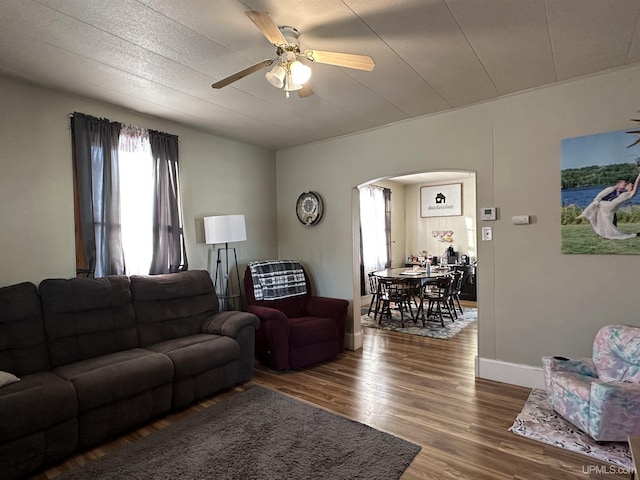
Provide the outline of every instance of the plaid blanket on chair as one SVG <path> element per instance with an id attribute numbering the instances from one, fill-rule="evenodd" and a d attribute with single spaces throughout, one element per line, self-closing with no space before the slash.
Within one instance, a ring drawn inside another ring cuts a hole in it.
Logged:
<path id="1" fill-rule="evenodd" d="M 281 260 L 263 261 L 251 262 L 248 264 L 251 273 L 254 287 L 254 296 L 256 300 L 272 300 L 279 299 L 306 294 L 307 292 L 304 273 L 299 262 L 295 261 Z"/>

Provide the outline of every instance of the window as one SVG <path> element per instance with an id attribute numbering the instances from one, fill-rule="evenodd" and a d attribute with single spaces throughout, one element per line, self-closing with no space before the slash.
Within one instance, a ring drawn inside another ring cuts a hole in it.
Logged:
<path id="1" fill-rule="evenodd" d="M 153 159 L 147 131 L 131 126 L 123 126 L 120 132 L 118 154 L 119 154 L 120 214 L 122 245 L 124 255 L 125 275 L 149 274 L 152 260 L 153 238 Z"/>
<path id="2" fill-rule="evenodd" d="M 182 216 L 179 197 L 178 140 L 175 136 L 74 113 L 71 120 L 72 133 L 76 230 L 76 261 L 78 274 L 93 276 L 169 273 L 187 269 Z"/>
<path id="3" fill-rule="evenodd" d="M 391 267 L 391 237 L 390 210 L 390 190 L 373 185 L 369 185 L 360 188 L 360 215 L 362 268 L 363 274 L 361 281 L 362 285 L 366 285 L 365 279 L 369 272 Z"/>

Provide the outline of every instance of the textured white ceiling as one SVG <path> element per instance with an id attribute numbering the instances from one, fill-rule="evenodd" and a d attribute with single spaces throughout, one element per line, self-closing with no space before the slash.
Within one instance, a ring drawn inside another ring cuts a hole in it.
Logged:
<path id="1" fill-rule="evenodd" d="M 0 5 L 0 73 L 195 126 L 206 131 L 273 149 L 277 149 L 342 135 L 482 101 L 576 77 L 640 62 L 640 0 L 269 0 L 1 0 Z M 268 11 L 277 24 L 298 27 L 302 48 L 372 55 L 377 65 L 372 73 L 313 63 L 311 83 L 315 94 L 302 100 L 293 94 L 290 99 L 267 82 L 260 71 L 218 91 L 209 87 L 212 83 L 274 55 L 274 49 L 243 12 L 250 9 Z"/>

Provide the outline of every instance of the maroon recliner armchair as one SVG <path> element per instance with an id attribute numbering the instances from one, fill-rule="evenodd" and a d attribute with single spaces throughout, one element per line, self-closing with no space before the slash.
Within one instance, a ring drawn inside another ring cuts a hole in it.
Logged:
<path id="1" fill-rule="evenodd" d="M 344 341 L 345 327 L 348 304 L 346 300 L 315 296 L 311 294 L 309 279 L 303 268 L 306 293 L 284 298 L 255 300 L 254 283 L 249 265 L 244 273 L 244 284 L 248 307 L 247 311 L 256 315 L 260 320 L 260 325 L 256 333 L 255 343 L 256 347 L 256 357 L 267 366 L 276 370 L 297 369 L 332 359 L 344 350 Z"/>

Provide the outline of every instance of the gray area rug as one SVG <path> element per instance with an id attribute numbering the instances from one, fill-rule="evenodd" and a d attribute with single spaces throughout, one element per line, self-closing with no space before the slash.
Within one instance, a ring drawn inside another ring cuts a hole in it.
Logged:
<path id="1" fill-rule="evenodd" d="M 400 314 L 396 311 L 392 311 L 391 319 L 384 317 L 381 325 L 378 325 L 378 320 L 374 318 L 373 312 L 367 316 L 367 309 L 363 309 L 363 313 L 361 316 L 361 325 L 367 327 L 433 338 L 449 340 L 473 322 L 477 320 L 477 308 L 463 308 L 464 314 L 459 316 L 453 323 L 450 318 L 445 317 L 444 322 L 445 326 L 443 328 L 439 319 L 429 319 L 423 327 L 421 319 L 415 323 L 410 319 L 405 318 L 405 326 L 401 327 Z"/>
<path id="2" fill-rule="evenodd" d="M 540 389 L 533 389 L 522 410 L 513 425 L 509 430 L 518 435 L 584 455 L 625 468 L 632 469 L 632 460 L 627 442 L 604 442 L 600 444 L 557 414 L 553 409 L 547 399 L 546 392 Z"/>
<path id="3" fill-rule="evenodd" d="M 65 480 L 80 479 L 103 480 L 110 479 L 206 479 L 211 480 L 234 479 L 242 480 L 297 479 L 337 480 L 344 479 L 388 480 L 399 478 L 422 447 L 262 387 L 255 386 L 245 392 L 240 393 L 110 454 L 60 478 Z"/>

